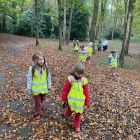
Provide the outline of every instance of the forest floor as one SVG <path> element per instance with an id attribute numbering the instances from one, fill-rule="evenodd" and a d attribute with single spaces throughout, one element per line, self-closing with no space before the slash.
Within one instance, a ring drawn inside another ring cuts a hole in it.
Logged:
<path id="1" fill-rule="evenodd" d="M 64 112 L 61 106 L 60 96 L 65 81 L 77 59 L 77 55 L 74 54 L 71 46 L 66 45 L 61 52 L 57 50 L 58 42 L 56 41 L 41 39 L 41 47 L 34 46 L 35 40 L 32 38 L 23 37 L 5 34 L 0 34 L 0 61 L 1 59 L 0 68 L 0 110 L 0 140 L 5 140 L 9 139 L 16 140 L 25 140 L 29 139 L 34 140 L 41 140 L 45 139 L 54 140 L 101 140 L 99 139 L 108 140 L 118 140 L 122 139 L 129 140 L 139 140 L 140 136 L 140 64 L 140 45 L 132 44 L 130 46 L 130 55 L 125 59 L 126 67 L 125 69 L 119 68 L 116 70 L 117 76 L 110 76 L 110 67 L 105 64 L 107 57 L 109 54 L 109 49 L 106 53 L 98 52 L 93 56 L 91 65 L 86 67 L 86 75 L 88 76 L 91 100 L 91 104 L 90 108 L 86 108 L 81 123 L 81 134 L 76 134 L 72 126 L 72 122 L 73 116 L 67 120 L 62 117 Z M 47 62 L 52 70 L 52 91 L 46 96 L 46 100 L 44 103 L 44 108 L 40 120 L 33 120 L 34 103 L 32 97 L 28 95 L 26 88 L 27 71 L 31 62 L 31 56 L 35 51 L 40 51 L 44 52 Z M 110 48 L 120 49 L 116 42 L 110 41 Z"/>

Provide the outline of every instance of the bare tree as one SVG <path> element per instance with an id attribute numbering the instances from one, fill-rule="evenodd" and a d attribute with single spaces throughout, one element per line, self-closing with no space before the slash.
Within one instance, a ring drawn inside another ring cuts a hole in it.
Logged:
<path id="1" fill-rule="evenodd" d="M 69 19 L 68 26 L 68 27 L 67 31 L 68 29 L 67 34 L 67 39 L 66 37 L 67 41 L 66 39 L 67 42 L 65 43 L 69 44 L 70 38 L 71 28 L 72 18 L 74 6 L 74 0 L 72 0 L 71 3 L 71 7 Z"/>
<path id="2" fill-rule="evenodd" d="M 89 33 L 90 37 L 89 35 L 90 38 L 90 41 L 93 42 L 94 45 L 95 39 L 96 27 L 98 12 L 99 0 L 95 0 L 94 3 L 93 13 L 91 25 L 91 29 Z M 93 46 L 93 49 L 95 53 L 95 46 Z"/>
<path id="3" fill-rule="evenodd" d="M 113 41 L 114 37 L 114 33 L 117 22 L 116 23 L 117 19 L 116 21 L 116 16 L 114 12 L 113 22 L 112 29 L 112 38 L 111 38 Z"/>
<path id="4" fill-rule="evenodd" d="M 124 51 L 125 55 L 128 55 L 129 44 L 130 42 L 131 30 L 133 21 L 134 13 L 133 13 L 135 8 L 135 4 L 136 0 L 129 0 L 128 14 L 127 17 L 127 23 L 128 25 L 126 27 L 126 34 L 127 32 L 128 36 L 126 36 L 126 39 L 124 43 L 125 49 Z"/>
<path id="5" fill-rule="evenodd" d="M 38 18 L 38 12 L 39 14 L 38 9 L 39 11 L 38 4 L 38 0 L 35 0 L 35 8 L 34 6 L 35 14 L 35 32 L 36 42 L 36 46 L 39 46 L 39 24 L 38 21 L 39 23 Z"/>
<path id="6" fill-rule="evenodd" d="M 17 28 L 17 16 L 14 12 L 12 16 L 13 24 L 13 33 L 15 33 Z M 16 6 L 16 2 L 13 1 L 11 7 L 14 9 L 16 9 L 17 4 Z"/>
<path id="7" fill-rule="evenodd" d="M 64 17 L 63 15 L 64 19 L 63 30 L 63 41 L 65 44 L 66 34 L 66 4 L 67 0 L 63 0 L 64 4 Z"/>
<path id="8" fill-rule="evenodd" d="M 100 30 L 99 34 L 99 38 L 102 38 L 103 36 L 104 30 L 103 32 L 104 28 L 104 21 L 105 17 L 106 7 L 107 0 L 101 0 L 101 13 L 99 23 L 99 30 Z"/>
<path id="9" fill-rule="evenodd" d="M 6 15 L 5 11 L 3 11 L 2 16 L 2 31 L 4 34 L 6 27 Z"/>
<path id="10" fill-rule="evenodd" d="M 62 50 L 63 39 L 62 34 L 62 23 L 61 19 L 62 13 L 61 7 L 62 5 L 61 0 L 57 0 L 58 4 L 58 11 L 59 25 L 59 45 L 58 50 Z"/>
<path id="11" fill-rule="evenodd" d="M 121 65 L 125 64 L 124 63 L 124 55 L 128 54 L 128 50 L 130 41 L 131 30 L 133 19 L 133 13 L 135 6 L 135 4 L 136 0 L 129 0 L 128 7 L 127 19 L 127 23 L 125 25 L 124 40 L 123 41 L 122 48 L 120 56 L 120 59 L 119 57 Z"/>

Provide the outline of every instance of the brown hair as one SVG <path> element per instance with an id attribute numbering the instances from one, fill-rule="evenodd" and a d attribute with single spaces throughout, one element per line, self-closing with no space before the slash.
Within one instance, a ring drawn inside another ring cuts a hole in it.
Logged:
<path id="1" fill-rule="evenodd" d="M 35 61 L 40 57 L 38 56 L 42 56 L 44 55 L 40 52 L 37 52 L 33 54 L 32 57 L 32 61 L 36 62 Z"/>
<path id="2" fill-rule="evenodd" d="M 83 64 L 79 63 L 78 63 L 76 64 L 75 64 L 74 68 L 74 72 L 78 73 L 79 74 L 84 74 L 85 70 L 85 68 Z"/>
<path id="3" fill-rule="evenodd" d="M 39 56 L 42 56 L 44 59 L 44 64 L 42 65 L 45 65 L 46 61 L 44 56 L 42 52 L 37 52 L 32 55 L 32 60 L 35 64 L 35 61 L 39 59 Z"/>
<path id="4" fill-rule="evenodd" d="M 46 66 L 46 61 L 44 55 L 43 56 L 42 52 L 37 52 L 33 54 L 32 57 L 32 61 L 35 63 L 32 67 L 32 78 L 34 75 L 35 69 L 37 65 L 36 61 L 39 59 L 39 56 L 43 57 L 44 59 L 43 69 L 45 70 L 46 69 L 48 73 L 49 69 L 47 65 Z"/>
<path id="5" fill-rule="evenodd" d="M 84 48 L 84 44 L 82 44 L 81 43 L 80 48 Z"/>

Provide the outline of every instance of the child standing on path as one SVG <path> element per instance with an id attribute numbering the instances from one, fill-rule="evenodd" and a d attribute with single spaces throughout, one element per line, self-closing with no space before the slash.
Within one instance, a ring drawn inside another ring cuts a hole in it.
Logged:
<path id="1" fill-rule="evenodd" d="M 108 64 L 111 65 L 111 75 L 115 76 L 115 70 L 118 66 L 119 65 L 119 61 L 118 54 L 117 55 L 116 50 L 111 50 L 111 53 L 108 57 Z"/>
<path id="2" fill-rule="evenodd" d="M 87 47 L 87 62 L 89 65 L 91 61 L 91 57 L 93 52 L 93 48 L 91 47 L 93 47 L 93 43 L 91 41 Z"/>
<path id="3" fill-rule="evenodd" d="M 35 53 L 32 57 L 32 61 L 33 59 L 34 64 L 32 67 L 31 65 L 28 72 L 27 83 L 27 88 L 29 92 L 30 95 L 33 95 L 35 102 L 35 110 L 34 117 L 40 118 L 42 108 L 42 104 L 45 99 L 45 95 L 47 94 L 49 89 L 51 89 L 51 75 L 47 64 L 46 63 L 45 57 L 41 54 L 43 53 L 37 52 L 39 53 Z"/>
<path id="4" fill-rule="evenodd" d="M 102 47 L 101 41 L 100 39 L 97 45 L 98 51 L 102 52 L 101 51 Z"/>
<path id="5" fill-rule="evenodd" d="M 87 52 L 84 46 L 84 44 L 82 44 L 80 45 L 79 56 L 79 60 L 83 65 L 86 61 L 87 55 Z"/>
<path id="6" fill-rule="evenodd" d="M 80 49 L 79 40 L 77 40 L 74 44 L 74 53 L 78 53 L 79 49 Z"/>
<path id="7" fill-rule="evenodd" d="M 84 106 L 85 106 L 89 107 L 90 103 L 89 91 L 88 86 L 88 82 L 86 78 L 84 76 L 85 66 L 80 63 L 75 65 L 74 70 L 70 75 L 66 81 L 65 83 L 61 97 L 61 99 L 64 103 L 68 103 L 68 106 L 66 111 L 64 115 L 65 118 L 67 118 L 71 116 L 73 112 L 75 113 L 75 117 L 73 123 L 73 125 L 76 131 L 77 132 L 79 133 L 80 132 L 80 128 L 81 114 L 82 114 L 84 110 Z"/>

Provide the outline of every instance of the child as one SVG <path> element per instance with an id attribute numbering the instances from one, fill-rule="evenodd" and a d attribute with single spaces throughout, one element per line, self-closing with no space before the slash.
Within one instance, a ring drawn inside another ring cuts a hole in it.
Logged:
<path id="1" fill-rule="evenodd" d="M 119 64 L 118 53 L 117 55 L 116 50 L 111 50 L 111 53 L 108 58 L 108 64 L 111 65 L 111 75 L 115 76 L 115 70 L 118 66 Z"/>
<path id="2" fill-rule="evenodd" d="M 64 87 L 61 97 L 61 99 L 65 104 L 68 103 L 68 106 L 66 111 L 64 115 L 65 118 L 67 118 L 71 116 L 74 111 L 75 115 L 75 118 L 73 122 L 73 125 L 77 133 L 78 132 L 79 134 L 80 130 L 80 126 L 81 116 L 84 110 L 84 106 L 85 106 L 89 107 L 90 103 L 90 100 L 88 86 L 88 82 L 86 78 L 84 76 L 85 67 L 81 63 L 74 65 L 74 70 L 70 75 L 66 81 Z"/>
<path id="3" fill-rule="evenodd" d="M 33 53 L 32 59 L 34 63 L 34 65 L 32 66 L 30 66 L 28 73 L 27 84 L 27 88 L 29 92 L 30 95 L 33 95 L 35 102 L 35 110 L 34 117 L 40 118 L 42 106 L 42 103 L 45 99 L 45 95 L 47 94 L 49 89 L 51 89 L 51 77 L 49 69 L 47 64 L 46 63 L 45 57 L 44 57 L 42 53 L 38 52 L 34 54 Z"/>
<path id="4" fill-rule="evenodd" d="M 97 45 L 98 51 L 102 52 L 101 51 L 101 48 L 102 44 L 101 46 L 101 41 L 100 39 Z"/>
<path id="5" fill-rule="evenodd" d="M 87 52 L 84 46 L 84 44 L 82 44 L 80 45 L 79 56 L 79 61 L 84 64 L 86 61 L 87 56 Z"/>
<path id="6" fill-rule="evenodd" d="M 79 40 L 77 40 L 74 45 L 74 53 L 78 53 L 79 49 L 80 49 Z"/>
<path id="7" fill-rule="evenodd" d="M 93 48 L 93 44 L 94 43 L 90 42 L 87 48 L 87 63 L 90 64 L 91 60 L 92 52 L 93 54 L 93 50 L 92 46 Z"/>
<path id="8" fill-rule="evenodd" d="M 76 40 L 73 40 L 73 49 L 76 45 Z"/>

